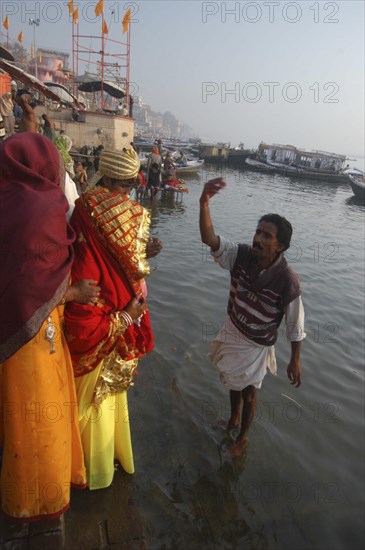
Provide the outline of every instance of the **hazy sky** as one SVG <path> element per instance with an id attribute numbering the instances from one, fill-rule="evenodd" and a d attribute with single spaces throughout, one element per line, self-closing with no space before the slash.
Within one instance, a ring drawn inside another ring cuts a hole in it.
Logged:
<path id="1" fill-rule="evenodd" d="M 203 140 L 229 141 L 236 146 L 241 140 L 247 147 L 256 147 L 261 140 L 354 155 L 364 155 L 364 1 L 308 1 L 286 2 L 272 1 L 238 2 L 164 1 L 144 0 L 135 2 L 105 1 L 106 20 L 109 25 L 109 38 L 122 40 L 121 21 L 128 6 L 132 8 L 134 22 L 131 29 L 131 81 L 145 102 L 158 111 L 170 111 L 193 128 Z M 29 17 L 40 17 L 40 26 L 36 28 L 37 47 L 71 50 L 71 25 L 68 18 L 67 1 L 1 1 L 2 21 L 8 13 L 10 22 L 10 36 L 16 39 L 20 31 L 24 31 L 24 45 L 29 48 L 33 38 L 33 28 L 28 23 Z M 81 0 L 80 5 L 80 34 L 100 35 L 100 20 L 95 21 L 94 8 L 96 1 Z M 88 39 L 90 44 L 97 49 L 97 40 Z"/>

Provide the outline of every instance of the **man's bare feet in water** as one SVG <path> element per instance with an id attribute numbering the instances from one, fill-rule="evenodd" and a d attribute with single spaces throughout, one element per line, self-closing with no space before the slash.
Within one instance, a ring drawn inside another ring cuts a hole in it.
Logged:
<path id="1" fill-rule="evenodd" d="M 246 436 L 247 437 L 239 438 L 231 445 L 227 451 L 228 454 L 231 458 L 235 458 L 240 456 L 243 454 L 247 447 L 249 442 L 249 438 Z"/>
<path id="2" fill-rule="evenodd" d="M 218 427 L 229 432 L 239 428 L 240 426 L 240 422 L 236 423 L 235 424 L 231 422 L 231 418 L 228 422 L 228 425 L 227 422 L 222 418 L 215 423 L 215 427 Z"/>

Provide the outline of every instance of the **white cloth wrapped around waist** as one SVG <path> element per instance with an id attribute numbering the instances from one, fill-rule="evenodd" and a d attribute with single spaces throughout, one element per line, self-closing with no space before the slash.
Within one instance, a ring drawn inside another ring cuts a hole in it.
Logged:
<path id="1" fill-rule="evenodd" d="M 250 385 L 260 388 L 267 369 L 275 376 L 277 372 L 277 367 L 274 346 L 263 346 L 258 344 L 244 336 L 234 325 L 228 315 L 217 336 L 213 341 L 210 347 L 208 354 L 209 359 L 216 365 L 220 373 L 220 379 L 224 386 L 231 390 L 240 391 Z"/>

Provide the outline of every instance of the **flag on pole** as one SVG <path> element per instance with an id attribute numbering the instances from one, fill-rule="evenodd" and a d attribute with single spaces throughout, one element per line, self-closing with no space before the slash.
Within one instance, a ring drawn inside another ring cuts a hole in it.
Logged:
<path id="1" fill-rule="evenodd" d="M 104 13 L 104 0 L 98 0 L 98 2 L 96 6 L 95 7 L 95 13 L 97 17 L 98 17 Z"/>
<path id="2" fill-rule="evenodd" d="M 42 52 L 43 51 L 39 50 L 39 60 L 38 58 L 40 64 L 41 62 L 42 64 Z"/>
<path id="3" fill-rule="evenodd" d="M 23 41 L 23 31 L 21 31 L 18 36 L 18 40 L 21 44 Z"/>
<path id="4" fill-rule="evenodd" d="M 30 57 L 32 60 L 34 57 L 34 48 L 33 44 L 31 44 Z"/>
<path id="5" fill-rule="evenodd" d="M 122 22 L 123 26 L 123 34 L 127 32 L 128 31 L 131 19 L 131 9 L 129 8 L 125 14 L 125 15 Z"/>
<path id="6" fill-rule="evenodd" d="M 70 17 L 73 16 L 74 8 L 74 0 L 70 0 L 67 5 L 69 9 L 69 15 Z"/>
<path id="7" fill-rule="evenodd" d="M 7 15 L 3 22 L 3 27 L 7 30 L 9 30 L 9 19 Z"/>
<path id="8" fill-rule="evenodd" d="M 77 8 L 73 13 L 73 22 L 76 24 L 78 24 L 79 20 L 79 9 Z"/>
<path id="9" fill-rule="evenodd" d="M 108 34 L 109 30 L 108 32 L 108 29 L 107 25 L 104 19 L 103 20 L 102 29 L 102 33 L 104 34 Z"/>

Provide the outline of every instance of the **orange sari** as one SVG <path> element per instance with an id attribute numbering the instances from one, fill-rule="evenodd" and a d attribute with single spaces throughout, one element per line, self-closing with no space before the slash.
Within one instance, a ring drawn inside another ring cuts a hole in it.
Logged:
<path id="1" fill-rule="evenodd" d="M 3 512 L 8 516 L 32 520 L 55 518 L 67 510 L 69 506 L 71 484 L 82 488 L 86 486 L 86 480 L 82 449 L 78 425 L 78 413 L 72 365 L 66 342 L 60 328 L 60 306 L 50 314 L 56 328 L 55 353 L 50 354 L 50 344 L 45 338 L 46 320 L 37 335 L 20 349 L 0 366 L 0 410 L 2 414 L 0 421 L 0 446 L 4 448 L 1 475 L 1 495 Z"/>

